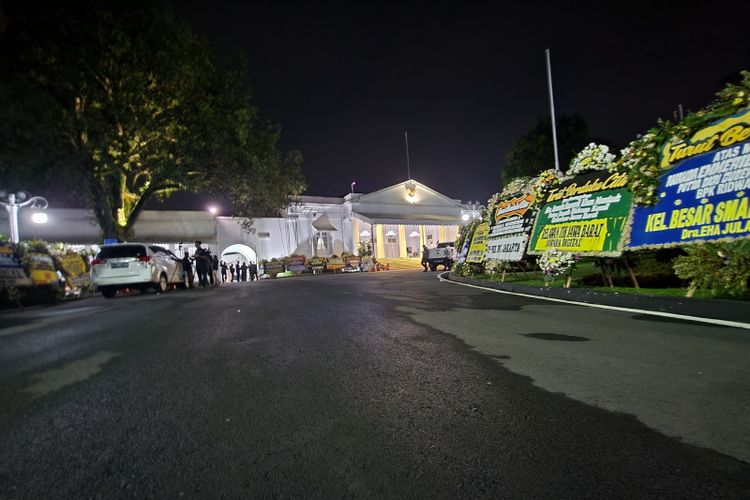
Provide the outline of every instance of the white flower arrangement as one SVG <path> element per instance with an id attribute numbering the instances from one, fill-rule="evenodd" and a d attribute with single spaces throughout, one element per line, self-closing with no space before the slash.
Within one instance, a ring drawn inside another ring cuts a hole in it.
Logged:
<path id="1" fill-rule="evenodd" d="M 629 187 L 633 195 L 633 202 L 638 205 L 650 205 L 656 202 L 655 196 L 658 185 L 658 177 L 661 172 L 658 162 L 658 147 L 655 134 L 647 133 L 635 139 L 626 147 L 620 151 L 620 158 L 611 165 L 610 171 L 627 173 L 630 179 Z"/>
<path id="2" fill-rule="evenodd" d="M 501 197 L 501 193 L 494 193 L 490 198 L 487 203 L 487 212 L 490 216 L 493 213 L 496 206 L 500 201 Z"/>
<path id="3" fill-rule="evenodd" d="M 484 265 L 486 274 L 488 274 L 492 276 L 496 276 L 502 273 L 503 270 L 508 270 L 509 266 L 508 262 L 497 259 L 487 259 Z"/>
<path id="4" fill-rule="evenodd" d="M 519 177 L 512 180 L 508 183 L 500 194 L 500 198 L 510 197 L 517 194 L 526 192 L 528 192 L 531 179 L 527 177 Z"/>
<path id="5" fill-rule="evenodd" d="M 546 191 L 560 182 L 560 178 L 557 176 L 557 172 L 553 169 L 549 169 L 540 173 L 536 178 L 531 181 L 530 186 L 531 191 L 535 196 L 536 203 L 541 203 Z"/>
<path id="6" fill-rule="evenodd" d="M 523 193 L 529 192 L 531 179 L 527 177 L 518 177 L 509 182 L 502 192 L 496 193 L 488 200 L 487 207 L 488 216 L 494 213 L 494 209 L 499 202 Z"/>
<path id="7" fill-rule="evenodd" d="M 537 264 L 545 275 L 545 281 L 550 281 L 555 277 L 572 273 L 577 263 L 581 258 L 579 254 L 575 254 L 571 252 L 563 252 L 553 248 L 545 251 L 538 259 Z"/>
<path id="8" fill-rule="evenodd" d="M 587 171 L 594 170 L 610 170 L 615 159 L 615 155 L 609 152 L 609 147 L 605 145 L 599 145 L 594 143 L 590 143 L 574 158 L 566 175 L 570 176 L 574 176 Z"/>

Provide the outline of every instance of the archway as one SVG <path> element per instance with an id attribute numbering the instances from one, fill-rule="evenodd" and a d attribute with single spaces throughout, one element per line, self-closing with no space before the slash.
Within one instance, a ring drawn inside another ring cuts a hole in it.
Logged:
<path id="1" fill-rule="evenodd" d="M 221 253 L 221 259 L 230 262 L 238 260 L 243 260 L 247 263 L 253 262 L 257 263 L 257 255 L 254 249 L 244 244 L 233 244 L 224 249 Z"/>

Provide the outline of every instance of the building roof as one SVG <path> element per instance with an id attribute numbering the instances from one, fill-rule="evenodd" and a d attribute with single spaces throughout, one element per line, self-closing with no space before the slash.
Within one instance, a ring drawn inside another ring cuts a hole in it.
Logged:
<path id="1" fill-rule="evenodd" d="M 374 192 L 350 197 L 351 204 L 380 204 L 384 203 L 389 204 L 398 204 L 407 206 L 412 205 L 420 205 L 437 206 L 448 208 L 460 209 L 464 208 L 460 201 L 452 199 L 413 179 L 409 179 Z M 410 183 L 415 189 L 415 200 L 411 201 L 407 200 L 407 192 L 406 188 Z"/>
<path id="2" fill-rule="evenodd" d="M 444 225 L 463 224 L 462 217 L 466 207 L 456 200 L 450 198 L 414 180 L 408 180 L 374 192 L 350 199 L 352 215 L 368 223 L 385 224 Z"/>
<path id="3" fill-rule="evenodd" d="M 329 218 L 327 213 L 325 212 L 312 222 L 314 228 L 320 231 L 337 231 L 338 229 L 334 226 L 332 224 Z"/>

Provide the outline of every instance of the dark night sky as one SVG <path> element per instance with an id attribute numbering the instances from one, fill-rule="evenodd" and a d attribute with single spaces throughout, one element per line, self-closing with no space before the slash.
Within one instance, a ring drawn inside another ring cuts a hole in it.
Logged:
<path id="1" fill-rule="evenodd" d="M 413 177 L 451 197 L 484 202 L 499 186 L 499 171 L 512 144 L 533 125 L 537 117 L 548 113 L 544 48 L 551 48 L 557 113 L 581 113 L 589 123 L 592 135 L 624 144 L 654 124 L 658 117 L 670 117 L 679 103 L 692 110 L 707 104 L 728 77 L 750 66 L 750 40 L 747 36 L 750 8 L 746 2 L 700 3 L 694 6 L 623 2 L 617 5 L 568 6 L 564 3 L 525 2 L 509 7 L 487 2 L 302 2 L 272 1 L 254 4 L 172 0 L 173 11 L 220 50 L 241 50 L 249 59 L 256 101 L 264 114 L 284 126 L 283 148 L 302 150 L 309 195 L 340 196 L 348 192 L 351 181 L 357 180 L 357 191 L 370 192 L 407 178 L 403 132 L 408 129 Z"/>

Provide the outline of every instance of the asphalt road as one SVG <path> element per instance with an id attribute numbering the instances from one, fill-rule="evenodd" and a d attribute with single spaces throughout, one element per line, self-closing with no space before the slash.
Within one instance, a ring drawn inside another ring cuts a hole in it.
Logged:
<path id="1" fill-rule="evenodd" d="M 264 281 L 203 290 L 83 300 L 52 307 L 0 313 L 0 498 L 222 497 L 506 498 L 750 498 L 750 431 L 750 334 L 745 331 L 506 296 L 437 281 L 434 273 L 386 272 Z"/>

